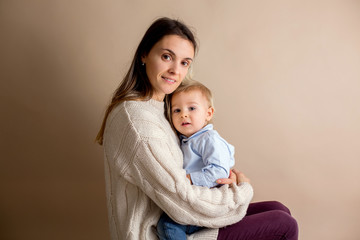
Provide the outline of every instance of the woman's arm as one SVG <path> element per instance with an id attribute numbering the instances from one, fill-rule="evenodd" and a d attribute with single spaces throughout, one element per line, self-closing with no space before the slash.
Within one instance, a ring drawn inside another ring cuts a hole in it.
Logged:
<path id="1" fill-rule="evenodd" d="M 159 114 L 154 116 L 153 112 L 140 107 L 145 103 L 131 103 L 131 107 L 126 108 L 125 104 L 115 109 L 109 118 L 105 132 L 106 136 L 104 144 L 106 157 L 112 169 L 111 173 L 114 180 L 119 176 L 138 188 L 132 189 L 132 194 L 142 196 L 137 191 L 143 192 L 172 218 L 179 223 L 217 228 L 238 222 L 246 213 L 247 207 L 253 196 L 253 190 L 250 184 L 246 183 L 239 186 L 232 184 L 231 188 L 227 185 L 212 189 L 191 185 L 182 166 L 182 154 L 175 135 L 165 118 L 159 118 Z M 148 201 L 146 198 L 140 201 Z"/>
<path id="2" fill-rule="evenodd" d="M 133 164 L 130 164 L 125 176 L 128 181 L 136 185 L 173 219 L 179 223 L 196 225 L 210 227 L 214 228 L 221 227 L 237 222 L 245 215 L 247 207 L 253 196 L 253 191 L 251 185 L 247 183 L 237 186 L 234 183 L 230 189 L 228 184 L 219 188 L 207 189 L 209 188 L 191 185 L 186 176 L 186 174 L 179 162 L 182 163 L 181 159 L 173 153 L 172 147 L 167 141 L 166 136 L 155 139 L 151 139 L 147 138 L 141 141 L 137 147 Z"/>

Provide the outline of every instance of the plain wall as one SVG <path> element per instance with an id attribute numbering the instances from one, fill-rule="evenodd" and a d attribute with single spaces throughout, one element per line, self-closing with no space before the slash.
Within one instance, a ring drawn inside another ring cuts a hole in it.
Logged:
<path id="1" fill-rule="evenodd" d="M 360 180 L 360 5 L 359 1 L 341 0 L 337 1 L 313 0 L 240 1 L 236 0 L 131 1 L 59 0 L 2 0 L 0 4 L 0 111 L 1 115 L 0 220 L 0 238 L 5 240 L 36 239 L 109 239 L 105 193 L 102 147 L 94 143 L 108 100 L 130 64 L 133 53 L 146 29 L 156 17 L 166 16 L 181 19 L 195 30 L 201 46 L 193 66 L 194 78 L 204 83 L 212 89 L 215 96 L 215 129 L 236 148 L 236 166 L 250 177 L 255 190 L 254 201 L 277 200 L 286 204 L 298 221 L 301 240 L 355 240 L 360 238 Z"/>

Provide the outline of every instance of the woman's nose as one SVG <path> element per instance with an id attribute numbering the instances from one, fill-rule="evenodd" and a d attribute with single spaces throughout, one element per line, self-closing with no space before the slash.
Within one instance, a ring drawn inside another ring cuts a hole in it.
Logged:
<path id="1" fill-rule="evenodd" d="M 178 63 L 174 61 L 171 65 L 169 69 L 169 72 L 173 74 L 179 74 L 179 63 Z"/>

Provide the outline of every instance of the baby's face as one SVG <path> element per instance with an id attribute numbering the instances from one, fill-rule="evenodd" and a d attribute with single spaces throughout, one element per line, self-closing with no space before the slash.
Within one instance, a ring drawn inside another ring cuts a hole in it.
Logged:
<path id="1" fill-rule="evenodd" d="M 184 92 L 180 92 L 173 95 L 171 101 L 171 115 L 173 124 L 176 130 L 187 137 L 189 137 L 201 129 L 209 122 L 213 115 L 213 108 L 208 106 L 209 104 L 206 98 L 200 90 L 195 89 Z"/>

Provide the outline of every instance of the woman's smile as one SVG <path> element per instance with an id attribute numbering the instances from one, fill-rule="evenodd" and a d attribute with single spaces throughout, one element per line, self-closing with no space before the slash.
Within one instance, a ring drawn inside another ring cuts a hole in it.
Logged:
<path id="1" fill-rule="evenodd" d="M 177 82 L 175 81 L 177 80 L 166 77 L 162 76 L 162 77 L 166 82 L 171 83 L 171 84 Z"/>

